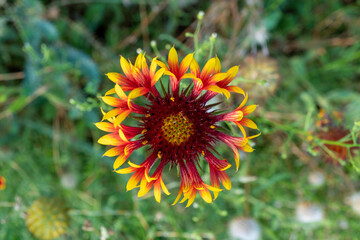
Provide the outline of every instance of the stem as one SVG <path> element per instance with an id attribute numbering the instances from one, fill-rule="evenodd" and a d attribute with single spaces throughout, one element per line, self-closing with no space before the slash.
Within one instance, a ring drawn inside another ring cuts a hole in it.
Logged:
<path id="1" fill-rule="evenodd" d="M 198 40 L 201 25 L 203 17 L 203 12 L 199 12 L 198 16 L 198 20 L 197 25 L 195 32 L 193 36 L 194 42 L 194 49 L 195 51 L 194 58 L 197 60 L 199 52 L 198 49 L 199 51 L 199 38 Z"/>
<path id="2" fill-rule="evenodd" d="M 313 138 L 316 141 L 318 141 L 324 144 L 340 146 L 348 148 L 359 147 L 360 147 L 360 144 L 354 143 L 350 144 L 348 143 L 344 143 L 336 141 L 322 139 L 310 134 L 310 133 L 303 130 L 298 129 L 294 128 L 291 126 L 277 123 L 264 119 L 262 119 L 264 122 L 272 125 L 279 129 L 290 132 L 305 136 Z"/>

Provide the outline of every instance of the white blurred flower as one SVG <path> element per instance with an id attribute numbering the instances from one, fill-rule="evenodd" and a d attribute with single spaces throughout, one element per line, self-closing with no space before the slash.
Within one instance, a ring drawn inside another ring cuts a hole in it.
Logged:
<path id="1" fill-rule="evenodd" d="M 354 212 L 360 215 L 360 192 L 356 192 L 346 198 L 345 200 L 346 204 L 350 205 Z"/>
<path id="2" fill-rule="evenodd" d="M 324 184 L 325 180 L 325 175 L 320 171 L 312 171 L 314 172 L 310 172 L 310 174 L 308 176 L 308 180 L 310 184 L 316 187 L 322 186 Z"/>
<path id="3" fill-rule="evenodd" d="M 76 187 L 77 183 L 78 183 L 77 178 L 75 175 L 75 174 L 70 173 L 66 173 L 64 174 L 60 177 L 60 181 L 62 186 L 67 189 L 74 189 Z"/>
<path id="4" fill-rule="evenodd" d="M 268 38 L 268 34 L 266 28 L 264 26 L 260 26 L 256 28 L 254 32 L 254 38 L 256 42 L 260 45 L 266 44 L 266 42 Z"/>
<path id="5" fill-rule="evenodd" d="M 296 217 L 299 222 L 306 223 L 314 223 L 319 222 L 323 220 L 324 216 L 323 210 L 321 206 L 317 204 L 306 202 L 301 202 L 297 204 L 296 209 Z"/>
<path id="6" fill-rule="evenodd" d="M 100 237 L 101 240 L 105 240 L 109 238 L 110 237 L 109 233 L 105 227 L 103 226 L 101 226 L 100 231 L 101 236 Z"/>
<path id="7" fill-rule="evenodd" d="M 229 233 L 230 239 L 235 240 L 257 240 L 261 238 L 261 230 L 260 226 L 257 221 L 251 218 L 243 217 L 239 217 L 232 220 L 229 225 Z"/>
<path id="8" fill-rule="evenodd" d="M 160 221 L 164 220 L 165 216 L 162 212 L 157 212 L 155 215 L 155 220 L 159 222 Z"/>
<path id="9" fill-rule="evenodd" d="M 344 220 L 340 220 L 339 225 L 340 228 L 343 229 L 348 229 L 349 228 L 349 224 L 347 220 L 343 219 Z"/>
<path id="10" fill-rule="evenodd" d="M 252 182 L 257 180 L 257 177 L 255 176 L 240 176 L 239 179 L 240 182 L 243 183 L 247 183 Z"/>

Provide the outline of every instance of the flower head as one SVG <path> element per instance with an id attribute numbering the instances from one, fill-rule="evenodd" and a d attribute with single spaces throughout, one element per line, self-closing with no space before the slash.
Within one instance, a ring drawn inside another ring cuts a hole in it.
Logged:
<path id="1" fill-rule="evenodd" d="M 52 239 L 57 238 L 65 233 L 66 233 L 69 224 L 70 218 L 68 214 L 67 209 L 61 200 L 57 198 L 42 198 L 37 200 L 31 205 L 27 211 L 26 224 L 28 229 L 36 238 L 41 239 Z"/>
<path id="2" fill-rule="evenodd" d="M 4 190 L 6 187 L 6 179 L 2 176 L 0 176 L 0 190 Z"/>
<path id="3" fill-rule="evenodd" d="M 334 141 L 338 141 L 346 144 L 350 144 L 353 142 L 350 140 L 345 140 L 348 135 L 350 135 L 350 131 L 346 129 L 342 123 L 344 119 L 340 112 L 334 112 L 329 115 L 324 111 L 326 110 L 320 109 L 318 116 L 318 120 L 316 123 L 317 129 L 316 136 L 321 139 L 325 140 Z M 326 162 L 336 165 L 340 165 L 340 160 L 345 161 L 349 157 L 349 153 L 354 156 L 354 150 L 357 148 L 353 148 L 348 151 L 347 147 L 339 145 L 328 144 L 324 144 L 323 148 L 316 147 L 315 150 L 320 152 Z"/>
<path id="4" fill-rule="evenodd" d="M 121 57 L 120 64 L 125 75 L 113 72 L 106 75 L 115 83 L 114 88 L 108 91 L 103 98 L 103 101 L 114 108 L 107 113 L 103 112 L 103 121 L 95 124 L 98 128 L 109 133 L 97 140 L 100 144 L 112 146 L 104 155 L 111 157 L 117 156 L 113 166 L 114 171 L 120 174 L 132 174 L 126 186 L 127 190 L 139 188 L 138 197 L 143 196 L 153 188 L 156 201 L 161 202 L 161 193 L 170 194 L 163 180 L 162 173 L 165 166 L 176 167 L 181 177 L 180 189 L 174 204 L 183 196 L 181 202 L 188 201 L 187 206 L 191 205 L 198 192 L 205 202 L 212 202 L 221 190 L 220 182 L 226 190 L 231 188 L 230 178 L 225 171 L 232 165 L 216 151 L 216 143 L 223 142 L 233 150 L 237 169 L 239 165 L 239 149 L 246 152 L 254 151 L 247 141 L 257 136 L 247 136 L 243 126 L 256 129 L 256 124 L 246 117 L 255 110 L 256 105 L 245 106 L 248 97 L 243 90 L 235 86 L 230 85 L 237 72 L 238 67 L 234 67 L 225 72 L 221 72 L 221 64 L 218 58 L 211 58 L 201 71 L 198 62 L 193 58 L 193 54 L 189 54 L 179 63 L 177 52 L 173 47 L 169 53 L 167 64 L 154 58 L 148 68 L 143 52 L 139 54 L 134 65 L 130 62 Z M 219 113 L 207 102 L 220 93 L 230 98 L 230 92 L 241 93 L 245 99 L 235 111 L 228 113 Z M 148 149 L 149 155 L 142 163 L 136 164 L 127 160 L 133 151 L 144 146 Z M 221 125 L 223 121 L 233 122 L 241 129 L 242 137 L 230 136 L 222 131 Z M 199 163 L 202 159 L 208 163 L 211 181 L 210 185 L 204 182 L 199 173 Z M 135 127 L 122 123 L 129 118 L 135 119 L 139 122 Z M 188 87 L 183 88 L 179 83 L 186 78 L 193 79 Z M 127 161 L 130 167 L 120 168 Z M 209 193 L 213 191 L 214 197 Z M 168 81 L 165 76 L 170 76 Z"/>

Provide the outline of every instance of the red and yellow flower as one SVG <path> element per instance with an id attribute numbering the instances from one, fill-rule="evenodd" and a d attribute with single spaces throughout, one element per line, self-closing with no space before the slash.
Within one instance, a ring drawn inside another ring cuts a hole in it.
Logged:
<path id="1" fill-rule="evenodd" d="M 112 73 L 106 74 L 115 84 L 114 88 L 109 90 L 103 97 L 103 101 L 114 108 L 107 113 L 103 112 L 103 120 L 95 125 L 100 129 L 108 133 L 99 139 L 100 144 L 112 146 L 104 155 L 111 157 L 117 156 L 113 166 L 115 172 L 122 174 L 132 174 L 126 186 L 127 190 L 139 188 L 138 197 L 143 196 L 153 188 L 156 201 L 161 202 L 161 193 L 170 194 L 163 180 L 162 173 L 165 166 L 178 167 L 181 178 L 180 188 L 174 204 L 183 196 L 181 202 L 188 201 L 187 206 L 191 205 L 198 192 L 205 202 L 211 203 L 217 196 L 221 190 L 220 182 L 226 190 L 231 190 L 231 181 L 225 170 L 232 165 L 222 158 L 215 148 L 216 144 L 221 141 L 228 145 L 233 151 L 237 168 L 239 167 L 239 151 L 252 152 L 252 148 L 249 144 L 249 140 L 259 135 L 247 136 L 244 127 L 257 129 L 256 123 L 246 117 L 256 109 L 256 105 L 245 106 L 248 97 L 241 88 L 230 85 L 237 73 L 239 67 L 233 67 L 222 73 L 220 61 L 217 57 L 209 60 L 201 71 L 198 62 L 193 58 L 193 54 L 189 54 L 179 63 L 177 52 L 173 47 L 169 53 L 167 64 L 153 58 L 149 69 L 144 54 L 139 54 L 134 64 L 121 57 L 120 64 L 124 74 Z M 238 108 L 229 113 L 221 114 L 212 108 L 208 101 L 220 93 L 230 98 L 230 92 L 242 94 L 245 98 Z M 149 150 L 149 156 L 139 165 L 127 160 L 132 152 L 144 146 Z M 221 125 L 223 121 L 233 122 L 241 129 L 242 137 L 230 136 L 222 131 Z M 199 173 L 199 163 L 202 158 L 209 166 L 211 184 L 206 184 L 202 179 Z M 139 121 L 138 126 L 130 126 L 123 123 L 128 117 Z M 192 83 L 184 89 L 180 83 L 185 78 L 193 79 Z M 119 168 L 127 161 L 129 167 Z M 214 194 L 213 198 L 210 191 Z M 165 76 L 169 77 L 168 81 Z"/>
<path id="2" fill-rule="evenodd" d="M 319 110 L 317 123 L 316 121 L 317 130 L 315 134 L 319 139 L 331 141 L 347 144 L 353 144 L 351 139 L 344 141 L 345 138 L 350 135 L 350 131 L 343 125 L 344 118 L 341 112 L 333 112 L 328 115 L 324 109 Z M 352 148 L 348 151 L 347 147 L 339 145 L 327 144 L 323 144 L 323 147 L 315 147 L 315 151 L 318 151 L 323 158 L 324 158 L 326 162 L 336 165 L 340 165 L 340 161 L 346 161 L 350 155 L 354 156 L 356 148 Z"/>
<path id="3" fill-rule="evenodd" d="M 4 190 L 6 187 L 6 179 L 2 176 L 0 176 L 0 190 Z"/>

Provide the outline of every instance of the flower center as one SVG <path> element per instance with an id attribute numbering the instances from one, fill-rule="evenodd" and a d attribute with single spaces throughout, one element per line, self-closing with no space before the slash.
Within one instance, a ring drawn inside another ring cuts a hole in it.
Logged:
<path id="1" fill-rule="evenodd" d="M 194 134 L 194 130 L 193 123 L 181 112 L 180 112 L 176 114 L 172 114 L 163 119 L 162 132 L 165 139 L 170 143 L 178 146 L 185 142 Z"/>

